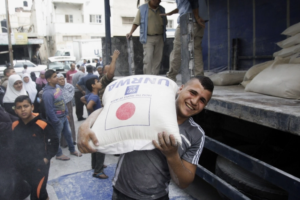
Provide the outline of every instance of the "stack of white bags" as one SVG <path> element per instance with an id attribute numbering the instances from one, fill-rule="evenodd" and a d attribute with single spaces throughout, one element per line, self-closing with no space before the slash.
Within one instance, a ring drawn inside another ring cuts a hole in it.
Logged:
<path id="1" fill-rule="evenodd" d="M 277 45 L 284 49 L 274 53 L 275 60 L 270 61 L 258 64 L 249 69 L 245 75 L 244 80 L 241 84 L 245 87 L 245 91 L 249 91 L 268 95 L 286 98 L 296 99 L 300 99 L 300 22 L 296 24 L 291 26 L 281 33 L 289 38 L 277 43 Z"/>

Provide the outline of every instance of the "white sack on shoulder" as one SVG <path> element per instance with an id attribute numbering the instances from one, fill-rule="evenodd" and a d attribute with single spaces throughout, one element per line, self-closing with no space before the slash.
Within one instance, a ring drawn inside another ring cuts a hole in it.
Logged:
<path id="1" fill-rule="evenodd" d="M 95 133 L 101 146 L 95 147 L 90 141 L 90 145 L 98 151 L 107 154 L 120 154 L 130 152 L 136 150 L 150 150 L 155 148 L 152 143 L 152 139 L 158 141 L 158 133 L 164 132 L 168 134 L 173 134 L 177 142 L 181 145 L 181 139 L 177 122 L 175 103 L 175 98 L 178 88 L 177 84 L 173 81 L 165 77 L 149 75 L 138 75 L 136 76 L 129 76 L 115 81 L 108 85 L 103 96 L 103 102 L 105 106 L 95 122 L 92 129 Z"/>

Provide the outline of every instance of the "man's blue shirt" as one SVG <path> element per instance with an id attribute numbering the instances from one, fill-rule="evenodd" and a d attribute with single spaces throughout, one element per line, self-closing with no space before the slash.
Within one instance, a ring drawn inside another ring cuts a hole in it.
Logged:
<path id="1" fill-rule="evenodd" d="M 81 78 L 77 84 L 85 90 L 86 94 L 89 94 L 90 92 L 86 87 L 85 85 L 87 80 L 89 80 L 91 78 L 97 78 L 98 80 L 98 76 L 93 74 L 94 73 L 88 73 L 87 75 Z"/>

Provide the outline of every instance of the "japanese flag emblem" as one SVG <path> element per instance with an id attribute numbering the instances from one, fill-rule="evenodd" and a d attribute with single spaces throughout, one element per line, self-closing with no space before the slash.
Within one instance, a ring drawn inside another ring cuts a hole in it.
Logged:
<path id="1" fill-rule="evenodd" d="M 107 114 L 105 121 L 105 130 L 108 130 L 122 127 L 133 126 L 150 126 L 150 115 L 151 97 L 134 97 L 132 98 L 128 98 L 120 100 L 116 102 L 111 103 L 109 108 Z"/>

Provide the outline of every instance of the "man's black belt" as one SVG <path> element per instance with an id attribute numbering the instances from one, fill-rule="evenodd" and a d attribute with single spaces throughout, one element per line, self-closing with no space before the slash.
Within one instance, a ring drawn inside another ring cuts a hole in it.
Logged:
<path id="1" fill-rule="evenodd" d="M 147 34 L 147 36 L 159 36 L 163 34 L 157 34 L 151 35 Z"/>

